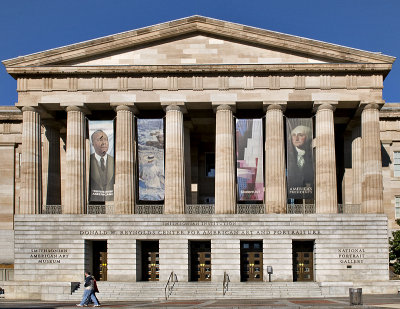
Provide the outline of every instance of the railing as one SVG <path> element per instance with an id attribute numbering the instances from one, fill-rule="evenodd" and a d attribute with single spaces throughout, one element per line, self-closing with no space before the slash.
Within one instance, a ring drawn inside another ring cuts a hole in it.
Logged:
<path id="1" fill-rule="evenodd" d="M 88 205 L 87 206 L 87 213 L 90 214 L 113 214 L 114 212 L 114 206 L 113 204 L 109 204 L 103 205 L 105 204 L 99 205 L 94 204 L 90 204 Z"/>
<path id="2" fill-rule="evenodd" d="M 42 208 L 42 214 L 62 214 L 62 205 L 43 205 Z"/>
<path id="3" fill-rule="evenodd" d="M 165 299 L 168 300 L 169 296 L 172 294 L 173 288 L 176 282 L 178 282 L 177 275 L 173 272 L 172 271 L 168 279 L 167 283 L 165 287 Z"/>
<path id="4" fill-rule="evenodd" d="M 338 204 L 338 213 L 341 214 L 361 214 L 361 204 Z"/>
<path id="5" fill-rule="evenodd" d="M 240 214 L 264 214 L 265 212 L 265 205 L 263 204 L 237 204 L 237 213 Z"/>
<path id="6" fill-rule="evenodd" d="M 287 213 L 290 214 L 313 214 L 316 212 L 315 205 L 316 204 L 287 204 Z"/>
<path id="7" fill-rule="evenodd" d="M 186 214 L 214 214 L 215 212 L 215 205 L 213 204 L 189 204 L 187 205 L 186 206 Z"/>
<path id="8" fill-rule="evenodd" d="M 156 204 L 140 205 L 136 204 L 138 205 L 135 205 L 135 214 L 163 214 L 163 211 L 164 205 L 160 204 Z"/>
<path id="9" fill-rule="evenodd" d="M 223 295 L 225 295 L 229 288 L 229 284 L 230 280 L 229 275 L 225 272 L 224 271 L 223 287 Z"/>

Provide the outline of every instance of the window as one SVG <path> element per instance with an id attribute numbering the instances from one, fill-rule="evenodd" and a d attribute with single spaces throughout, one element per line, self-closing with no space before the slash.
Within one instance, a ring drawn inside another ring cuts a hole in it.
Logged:
<path id="1" fill-rule="evenodd" d="M 400 219 L 400 196 L 395 196 L 395 217 L 396 219 Z"/>
<path id="2" fill-rule="evenodd" d="M 215 153 L 207 153 L 205 154 L 206 168 L 206 177 L 210 177 L 214 178 L 215 176 Z"/>
<path id="3" fill-rule="evenodd" d="M 400 151 L 395 151 L 394 154 L 394 177 L 400 177 Z"/>

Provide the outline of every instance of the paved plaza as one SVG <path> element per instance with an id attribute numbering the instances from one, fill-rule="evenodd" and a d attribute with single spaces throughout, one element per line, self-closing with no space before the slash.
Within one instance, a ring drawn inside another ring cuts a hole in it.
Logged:
<path id="1" fill-rule="evenodd" d="M 363 305 L 356 305 L 350 306 L 349 297 L 329 298 L 301 298 L 279 299 L 263 299 L 251 300 L 247 299 L 227 300 L 198 300 L 166 301 L 156 301 L 108 302 L 102 303 L 101 307 L 108 308 L 207 308 L 211 309 L 222 308 L 250 308 L 254 309 L 259 308 L 355 308 L 400 308 L 400 295 L 391 294 L 389 295 L 363 295 Z M 77 308 L 75 303 L 57 302 L 19 301 L 14 301 L 0 300 L 0 308 L 64 308 Z M 100 302 L 101 298 L 99 294 Z"/>

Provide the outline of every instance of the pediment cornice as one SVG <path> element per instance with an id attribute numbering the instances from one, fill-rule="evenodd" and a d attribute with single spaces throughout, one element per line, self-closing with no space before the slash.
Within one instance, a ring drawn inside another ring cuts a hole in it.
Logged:
<path id="1" fill-rule="evenodd" d="M 281 33 L 214 19 L 200 16 L 193 16 L 185 18 L 104 37 L 24 56 L 2 61 L 7 69 L 14 67 L 22 67 L 63 65 L 79 60 L 138 46 L 145 44 L 154 44 L 158 41 L 176 38 L 183 35 L 202 34 L 238 41 L 244 44 L 256 44 L 261 47 L 276 49 L 290 53 L 302 54 L 326 60 L 333 63 L 379 63 L 392 64 L 396 58 L 378 53 L 365 51 Z"/>

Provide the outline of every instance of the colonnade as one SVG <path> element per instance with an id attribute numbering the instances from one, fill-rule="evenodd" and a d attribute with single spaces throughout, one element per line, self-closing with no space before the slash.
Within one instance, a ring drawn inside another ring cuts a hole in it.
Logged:
<path id="1" fill-rule="evenodd" d="M 379 133 L 379 106 L 375 104 L 367 104 L 363 110 L 361 118 L 361 137 L 359 129 L 355 129 L 352 148 L 353 158 L 353 191 L 362 206 L 362 213 L 383 213 L 382 201 L 383 197 L 382 170 Z M 315 158 L 316 178 L 315 204 L 317 213 L 337 213 L 337 195 L 334 120 L 335 102 L 318 102 L 316 114 Z M 229 104 L 221 104 L 216 108 L 215 167 L 215 214 L 229 214 L 236 213 L 235 149 L 234 145 L 235 135 L 232 109 Z M 284 131 L 283 123 L 284 111 L 281 104 L 272 102 L 268 105 L 266 114 L 265 171 L 265 197 L 266 213 L 286 213 L 286 189 Z M 66 214 L 85 214 L 86 196 L 86 156 L 85 152 L 86 140 L 85 110 L 78 106 L 67 106 L 66 189 L 67 193 L 62 212 Z M 178 104 L 171 104 L 166 109 L 165 156 L 165 189 L 164 214 L 183 214 L 185 210 L 185 174 L 183 114 Z M 134 211 L 135 193 L 134 159 L 135 154 L 134 139 L 134 109 L 127 105 L 120 105 L 116 107 L 117 118 L 116 122 L 114 214 L 130 214 Z M 22 175 L 21 202 L 16 212 L 20 214 L 40 214 L 42 204 L 41 191 L 41 122 L 39 109 L 33 107 L 23 107 L 22 154 Z"/>

